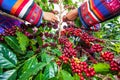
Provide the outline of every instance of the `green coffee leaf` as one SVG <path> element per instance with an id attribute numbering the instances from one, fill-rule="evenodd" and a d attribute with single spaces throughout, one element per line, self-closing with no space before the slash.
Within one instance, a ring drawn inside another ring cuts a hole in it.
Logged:
<path id="1" fill-rule="evenodd" d="M 16 55 L 9 49 L 4 45 L 2 44 L 0 44 L 0 67 L 3 68 L 11 68 L 16 67 L 17 61 Z"/>

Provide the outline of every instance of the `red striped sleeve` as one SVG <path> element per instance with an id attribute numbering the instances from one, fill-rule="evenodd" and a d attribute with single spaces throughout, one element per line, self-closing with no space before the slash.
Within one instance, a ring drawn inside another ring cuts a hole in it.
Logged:
<path id="1" fill-rule="evenodd" d="M 94 17 L 90 14 L 92 13 L 88 12 L 89 15 L 92 20 L 91 23 L 88 21 L 89 25 L 90 23 L 92 27 L 93 23 L 94 24 L 98 23 L 98 21 L 94 19 Z"/>
<path id="2" fill-rule="evenodd" d="M 15 14 L 15 16 L 18 16 L 21 11 L 27 3 L 29 0 L 24 0 L 22 4 L 20 5 Z"/>
<path id="3" fill-rule="evenodd" d="M 38 17 L 37 17 L 35 22 L 33 23 L 36 24 L 38 23 L 40 18 L 41 18 L 42 13 L 42 9 L 40 9 L 40 8 L 37 4 L 37 8 L 39 8 L 38 12 L 36 12 L 38 15 Z"/>
<path id="4" fill-rule="evenodd" d="M 42 10 L 38 5 L 34 3 L 34 4 L 30 10 L 26 18 L 27 21 L 35 25 L 37 25 L 40 19 L 42 14 Z"/>
<path id="5" fill-rule="evenodd" d="M 3 0 L 0 0 L 0 7 L 2 4 Z"/>
<path id="6" fill-rule="evenodd" d="M 34 4 L 32 8 L 26 18 L 26 20 L 30 20 L 30 16 L 32 15 L 34 8 L 35 10 L 35 5 L 37 4 Z"/>

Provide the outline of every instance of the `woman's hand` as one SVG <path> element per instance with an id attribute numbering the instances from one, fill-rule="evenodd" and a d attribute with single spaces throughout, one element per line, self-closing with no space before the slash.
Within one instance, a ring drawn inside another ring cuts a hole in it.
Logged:
<path id="1" fill-rule="evenodd" d="M 75 20 L 78 16 L 78 9 L 73 9 L 75 10 L 72 10 L 66 14 L 63 18 L 63 21 L 71 21 Z"/>
<path id="2" fill-rule="evenodd" d="M 43 12 L 43 19 L 51 22 L 58 22 L 58 20 L 56 16 L 52 13 L 48 12 Z"/>

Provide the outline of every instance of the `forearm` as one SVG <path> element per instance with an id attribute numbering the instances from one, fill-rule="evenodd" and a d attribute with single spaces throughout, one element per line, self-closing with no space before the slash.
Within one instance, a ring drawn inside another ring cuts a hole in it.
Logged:
<path id="1" fill-rule="evenodd" d="M 120 15 L 120 1 L 118 0 L 90 0 L 86 1 L 86 2 L 82 4 L 83 5 L 79 7 L 78 10 L 79 16 L 82 23 L 84 27 L 89 28 L 94 25 L 98 23 L 102 22 L 117 16 Z"/>
<path id="2" fill-rule="evenodd" d="M 39 26 L 41 22 L 42 16 L 43 13 L 41 8 L 35 3 L 34 4 L 33 0 L 0 0 L 0 10 L 1 8 L 3 12 L 4 11 L 8 13 L 18 17 L 27 21 L 33 24 L 34 25 Z"/>

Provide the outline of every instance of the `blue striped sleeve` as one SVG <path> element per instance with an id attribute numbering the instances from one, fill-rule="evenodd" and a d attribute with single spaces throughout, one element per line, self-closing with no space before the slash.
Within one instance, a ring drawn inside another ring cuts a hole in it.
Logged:
<path id="1" fill-rule="evenodd" d="M 18 0 L 3 0 L 1 6 L 2 10 L 8 13 L 10 13 L 11 10 L 14 5 L 17 1 Z"/>

